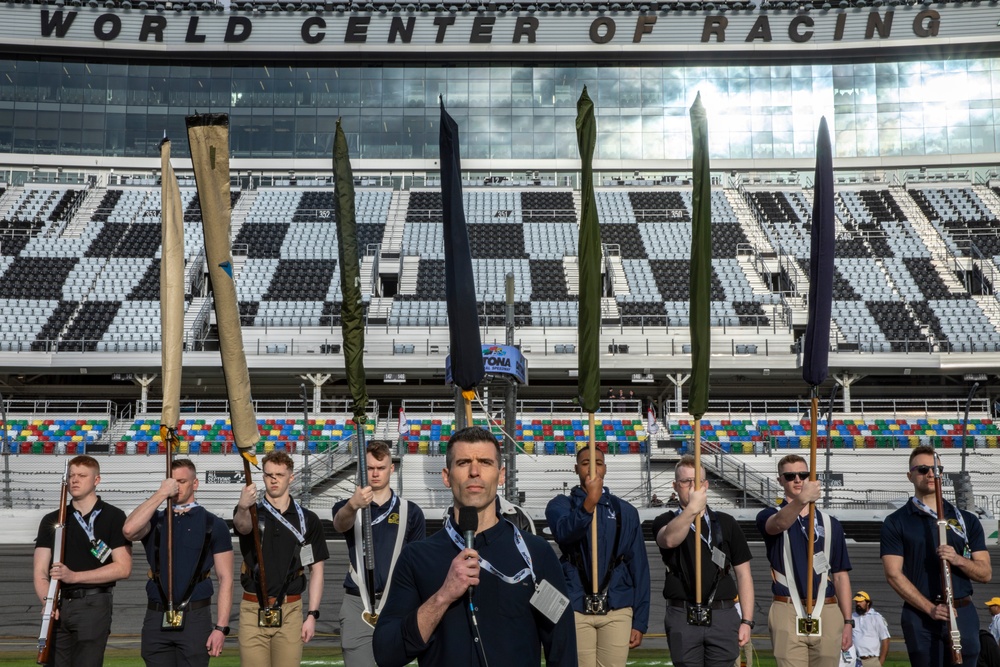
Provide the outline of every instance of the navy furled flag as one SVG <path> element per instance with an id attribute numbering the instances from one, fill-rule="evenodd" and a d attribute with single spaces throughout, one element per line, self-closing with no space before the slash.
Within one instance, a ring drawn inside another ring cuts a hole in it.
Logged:
<path id="1" fill-rule="evenodd" d="M 581 158 L 581 213 L 578 244 L 579 279 L 578 356 L 578 382 L 581 409 L 586 413 L 593 413 L 599 410 L 600 394 L 600 371 L 599 346 L 601 307 L 601 239 L 593 183 L 592 161 L 596 143 L 596 124 L 593 103 L 585 86 L 577 104 L 578 113 L 576 123 L 579 150 Z"/>
<path id="2" fill-rule="evenodd" d="M 829 341 L 834 271 L 835 241 L 834 197 L 832 154 L 830 137 L 827 122 L 823 116 L 818 130 L 814 184 L 814 200 L 811 233 L 809 307 L 803 359 L 803 380 L 813 387 L 823 383 L 828 374 Z"/>
<path id="3" fill-rule="evenodd" d="M 696 419 L 700 419 L 707 410 L 709 393 L 711 344 L 710 335 L 710 317 L 712 262 L 711 197 L 711 180 L 708 149 L 708 129 L 707 116 L 699 92 L 690 110 L 693 145 L 692 233 L 690 287 L 690 330 L 692 357 L 691 384 L 688 411 Z"/>
<path id="4" fill-rule="evenodd" d="M 441 99 L 440 164 L 444 236 L 446 297 L 449 324 L 451 365 L 453 382 L 465 392 L 473 390 L 485 376 L 480 334 L 478 308 L 470 247 L 463 205 L 458 125 L 447 112 Z"/>

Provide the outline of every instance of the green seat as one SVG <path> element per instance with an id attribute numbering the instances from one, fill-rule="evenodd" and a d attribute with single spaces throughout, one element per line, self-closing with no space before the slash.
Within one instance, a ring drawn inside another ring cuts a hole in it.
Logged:
<path id="1" fill-rule="evenodd" d="M 33 454 L 42 454 L 44 445 L 41 441 L 36 441 L 32 443 L 31 450 Z"/>
<path id="2" fill-rule="evenodd" d="M 218 454 L 222 453 L 222 446 L 221 442 L 212 442 L 210 448 L 210 452 L 213 454 Z"/>

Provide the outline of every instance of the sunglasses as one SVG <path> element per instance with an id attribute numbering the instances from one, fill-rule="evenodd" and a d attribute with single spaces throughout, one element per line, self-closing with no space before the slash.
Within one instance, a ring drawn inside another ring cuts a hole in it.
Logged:
<path id="1" fill-rule="evenodd" d="M 795 480 L 796 478 L 800 481 L 804 481 L 809 479 L 810 473 L 807 471 L 803 472 L 784 472 L 779 475 L 786 481 L 790 482 Z"/>
<path id="2" fill-rule="evenodd" d="M 934 466 L 922 465 L 910 467 L 910 472 L 915 472 L 921 475 L 925 475 L 934 470 Z"/>

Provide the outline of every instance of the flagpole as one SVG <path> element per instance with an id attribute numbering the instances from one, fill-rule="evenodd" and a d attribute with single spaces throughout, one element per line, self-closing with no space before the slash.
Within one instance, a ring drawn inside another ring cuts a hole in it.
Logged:
<path id="1" fill-rule="evenodd" d="M 821 118 L 817 138 L 813 209 L 810 234 L 809 290 L 808 317 L 803 354 L 802 377 L 810 388 L 810 444 L 809 481 L 813 485 L 816 481 L 819 386 L 827 379 L 834 268 L 835 236 L 833 170 L 831 145 L 828 126 L 825 118 Z M 825 591 L 815 591 L 814 572 L 816 530 L 816 504 L 811 501 L 808 511 L 806 571 L 802 574 L 806 581 L 806 599 L 805 618 L 799 620 L 800 628 L 805 628 L 805 634 L 819 634 L 819 619 L 812 619 L 815 601 L 825 596 Z"/>
<path id="2" fill-rule="evenodd" d="M 581 204 L 578 239 L 579 298 L 578 303 L 578 386 L 581 412 L 588 414 L 589 436 L 588 440 L 589 458 L 588 480 L 596 479 L 596 423 L 595 414 L 600 408 L 600 369 L 601 281 L 601 250 L 600 229 L 593 182 L 593 157 L 596 145 L 596 123 L 593 103 L 585 85 L 577 102 L 576 128 L 581 165 Z M 595 506 L 591 522 L 590 549 L 591 593 L 598 594 L 599 546 L 598 519 L 599 509 Z"/>
<path id="3" fill-rule="evenodd" d="M 183 252 L 184 244 L 183 212 L 177 180 L 171 162 L 171 143 L 165 133 L 160 145 L 161 173 L 161 236 L 160 297 L 162 397 L 160 439 L 165 451 L 165 477 L 169 480 L 172 476 L 174 447 L 178 441 L 176 430 L 179 424 L 180 393 L 183 359 L 184 262 Z M 166 620 L 172 625 L 176 622 L 174 603 L 174 520 L 174 497 L 167 497 L 165 511 L 167 554 Z"/>
<path id="4" fill-rule="evenodd" d="M 807 539 L 807 584 L 806 615 L 811 616 L 814 603 L 814 579 L 812 575 L 814 555 L 815 523 L 815 502 L 809 504 Z M 818 392 L 818 386 L 812 386 L 810 393 L 810 417 L 811 421 L 810 434 L 810 460 L 809 465 L 810 481 L 816 481 L 817 447 Z"/>
<path id="5" fill-rule="evenodd" d="M 592 592 L 598 594 L 598 513 L 596 505 L 595 507 L 591 522 L 591 574 Z M 596 476 L 596 461 L 595 457 L 596 443 L 596 421 L 594 412 L 588 413 L 589 435 L 589 472 L 588 479 L 593 480 Z"/>
<path id="6" fill-rule="evenodd" d="M 702 601 L 702 581 L 701 516 L 697 516 L 695 520 L 695 603 L 700 605 Z M 695 423 L 694 434 L 694 478 L 691 489 L 693 491 L 701 488 L 701 420 L 700 415 Z"/>
<path id="7" fill-rule="evenodd" d="M 336 227 L 338 242 L 338 256 L 342 291 L 341 318 L 345 364 L 345 376 L 351 393 L 357 445 L 357 486 L 368 487 L 366 431 L 368 397 L 364 361 L 364 310 L 360 279 L 360 269 L 354 182 L 346 137 L 339 117 L 335 127 L 333 158 L 334 196 L 337 207 Z M 372 627 L 377 620 L 375 601 L 375 560 L 370 507 L 366 504 L 361 510 L 361 547 L 363 563 L 356 563 L 363 589 L 368 595 L 367 603 L 370 608 L 364 608 L 362 619 Z"/>
<path id="8" fill-rule="evenodd" d="M 710 387 L 711 319 L 712 232 L 711 227 L 711 175 L 709 162 L 707 113 L 702 102 L 699 92 L 689 111 L 692 135 L 692 237 L 691 241 L 689 326 L 691 342 L 691 386 L 688 411 L 695 420 L 694 443 L 695 468 L 692 491 L 701 489 L 703 482 L 701 472 L 701 420 L 707 410 Z M 710 625 L 709 610 L 702 609 L 702 561 L 701 516 L 695 519 L 695 604 L 699 625 Z"/>

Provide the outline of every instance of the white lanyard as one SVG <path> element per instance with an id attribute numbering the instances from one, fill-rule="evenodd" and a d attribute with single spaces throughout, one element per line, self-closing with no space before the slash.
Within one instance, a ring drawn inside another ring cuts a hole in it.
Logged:
<path id="1" fill-rule="evenodd" d="M 509 523 L 514 530 L 515 540 L 515 545 L 527 566 L 513 576 L 504 575 L 480 555 L 478 559 L 480 566 L 506 583 L 511 584 L 519 583 L 529 576 L 537 586 L 537 580 L 533 568 L 531 556 L 517 527 L 507 519 L 502 519 Z M 464 542 L 455 529 L 450 519 L 445 524 L 445 528 L 454 544 L 462 551 L 466 548 Z"/>
<path id="2" fill-rule="evenodd" d="M 825 530 L 819 519 L 819 515 L 818 512 L 814 518 L 814 535 L 813 539 L 814 543 L 819 541 L 819 539 L 825 537 Z M 796 520 L 803 534 L 806 538 L 806 542 L 808 543 L 808 533 L 807 529 L 808 521 L 807 517 L 805 524 L 801 521 L 803 517 L 799 516 Z"/>
<path id="3" fill-rule="evenodd" d="M 186 504 L 180 505 L 173 505 L 173 509 L 174 513 L 179 513 L 183 514 L 199 506 L 199 504 L 195 501 Z"/>
<path id="4" fill-rule="evenodd" d="M 81 513 L 77 510 L 73 511 L 76 519 L 81 527 L 85 532 L 92 544 L 97 542 L 94 528 L 96 519 L 102 509 L 95 509 L 90 515 L 89 524 L 84 522 Z"/>
<path id="5" fill-rule="evenodd" d="M 957 536 L 965 542 L 968 542 L 966 525 L 961 511 L 956 509 L 955 512 L 959 526 L 949 521 L 947 523 L 948 528 L 954 532 Z M 911 499 L 914 505 L 921 511 L 927 514 L 935 519 L 939 518 L 936 511 L 928 506 L 920 500 L 914 496 Z M 946 502 L 945 509 L 948 505 Z"/>
<path id="6" fill-rule="evenodd" d="M 700 539 L 708 546 L 710 554 L 713 550 L 712 541 L 712 534 L 711 521 L 708 515 L 708 509 L 706 506 L 704 518 L 707 529 L 707 538 L 705 533 L 700 533 Z M 691 522 L 690 527 L 692 532 L 697 532 L 695 523 Z"/>
<path id="7" fill-rule="evenodd" d="M 378 517 L 372 520 L 371 525 L 374 526 L 386 520 L 393 510 L 398 498 L 393 492 L 390 502 L 389 508 L 382 514 Z"/>
<path id="8" fill-rule="evenodd" d="M 301 507 L 293 499 L 291 502 L 297 512 L 301 528 L 301 532 L 295 529 L 271 503 L 264 501 L 260 503 L 283 525 L 293 534 L 300 546 L 305 545 L 306 522 Z"/>

